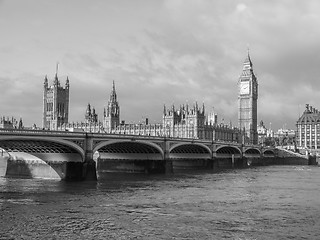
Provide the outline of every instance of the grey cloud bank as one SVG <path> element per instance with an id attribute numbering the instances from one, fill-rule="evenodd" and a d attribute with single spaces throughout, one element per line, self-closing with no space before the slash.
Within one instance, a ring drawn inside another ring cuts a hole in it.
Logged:
<path id="1" fill-rule="evenodd" d="M 319 80 L 320 2 L 316 1 L 193 1 L 170 0 L 166 1 L 43 1 L 37 0 L 27 1 L 0 1 L 0 25 L 2 39 L 0 43 L 0 81 L 2 92 L 0 99 L 0 114 L 7 115 L 22 116 L 26 125 L 34 123 L 41 126 L 42 106 L 42 85 L 45 74 L 51 79 L 54 77 L 56 61 L 60 62 L 59 76 L 63 82 L 69 76 L 71 88 L 70 121 L 83 120 L 87 102 L 92 103 L 101 117 L 111 89 L 112 81 L 115 80 L 121 109 L 121 118 L 127 121 L 139 121 L 142 116 L 148 116 L 153 121 L 161 121 L 163 104 L 180 104 L 197 101 L 206 105 L 207 109 L 214 107 L 220 117 L 237 123 L 237 83 L 248 46 L 259 84 L 258 119 L 267 123 L 272 122 L 273 128 L 280 128 L 285 124 L 292 129 L 306 102 L 318 108 L 320 87 Z"/>

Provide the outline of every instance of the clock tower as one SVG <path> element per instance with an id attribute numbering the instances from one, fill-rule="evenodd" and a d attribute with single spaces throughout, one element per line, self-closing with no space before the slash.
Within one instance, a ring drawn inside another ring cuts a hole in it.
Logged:
<path id="1" fill-rule="evenodd" d="M 252 144 L 257 144 L 258 140 L 257 131 L 257 108 L 258 90 L 258 86 L 257 79 L 253 71 L 252 64 L 250 57 L 249 52 L 243 64 L 243 69 L 240 77 L 238 81 L 238 87 L 239 91 L 238 100 L 238 122 L 239 128 L 245 131 L 245 142 L 248 142 Z"/>

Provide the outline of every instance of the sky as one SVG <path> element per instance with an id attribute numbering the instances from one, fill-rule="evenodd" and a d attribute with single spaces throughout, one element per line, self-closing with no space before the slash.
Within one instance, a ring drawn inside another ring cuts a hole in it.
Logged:
<path id="1" fill-rule="evenodd" d="M 103 117 L 103 109 L 107 104 L 114 80 L 120 107 L 120 118 L 128 122 L 138 122 L 147 116 L 152 124 L 162 121 L 163 105 L 205 104 L 207 113 L 213 110 L 217 113 L 220 121 L 237 125 L 238 103 L 238 80 L 249 48 L 254 71 L 259 83 L 258 114 L 258 121 L 263 120 L 266 126 L 274 129 L 285 128 L 296 129 L 295 124 L 307 103 L 320 110 L 320 1 L 314 0 L 241 0 L 112 0 L 0 0 L 0 115 L 22 118 L 25 126 L 30 126 L 34 123 L 38 126 L 42 126 L 43 95 L 43 82 L 46 74 L 51 85 L 59 62 L 58 75 L 60 81 L 63 86 L 68 75 L 70 82 L 70 102 L 69 121 L 83 121 L 88 102 L 95 108 L 101 121 Z"/>

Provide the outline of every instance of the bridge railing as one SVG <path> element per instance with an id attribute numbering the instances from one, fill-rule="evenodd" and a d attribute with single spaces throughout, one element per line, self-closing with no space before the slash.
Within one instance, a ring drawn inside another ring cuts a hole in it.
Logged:
<path id="1" fill-rule="evenodd" d="M 77 132 L 59 131 L 46 130 L 22 129 L 14 129 L 0 128 L 0 134 L 4 135 L 11 134 L 25 134 L 44 135 L 64 135 L 68 134 L 75 135 L 80 135 L 84 136 L 87 134 L 84 132 Z"/>
<path id="2" fill-rule="evenodd" d="M 213 143 L 223 144 L 228 145 L 235 145 L 240 146 L 241 144 L 236 142 L 217 140 L 202 139 L 194 138 L 186 138 L 167 136 L 160 136 L 138 135 L 119 134 L 115 133 L 101 133 L 83 132 L 61 131 L 48 130 L 36 129 L 14 129 L 0 128 L 0 135 L 37 135 L 41 136 L 45 135 L 56 136 L 71 136 L 84 137 L 88 135 L 91 135 L 95 137 L 104 137 L 117 138 L 122 139 L 120 138 L 133 139 L 144 139 L 165 140 L 186 141 L 190 142 Z"/>

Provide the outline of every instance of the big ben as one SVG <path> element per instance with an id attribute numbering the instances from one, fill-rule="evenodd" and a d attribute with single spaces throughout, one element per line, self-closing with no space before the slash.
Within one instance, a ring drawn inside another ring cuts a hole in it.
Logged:
<path id="1" fill-rule="evenodd" d="M 243 69 L 240 77 L 238 81 L 238 87 L 239 91 L 238 100 L 238 123 L 240 129 L 244 129 L 246 138 L 246 142 L 250 142 L 252 144 L 257 144 L 258 140 L 257 133 L 257 110 L 258 88 L 258 84 L 257 79 L 253 71 L 253 65 L 248 51 L 248 54 L 243 64 Z"/>

